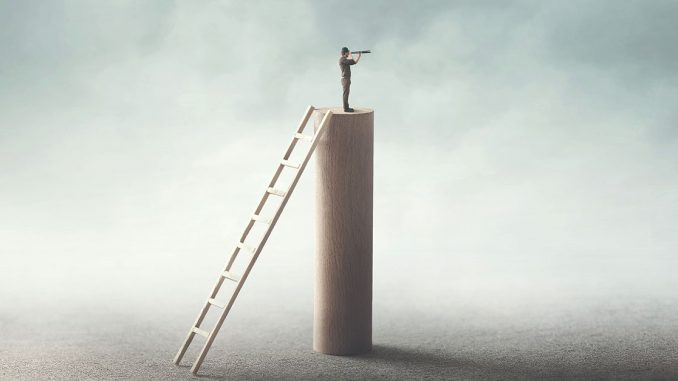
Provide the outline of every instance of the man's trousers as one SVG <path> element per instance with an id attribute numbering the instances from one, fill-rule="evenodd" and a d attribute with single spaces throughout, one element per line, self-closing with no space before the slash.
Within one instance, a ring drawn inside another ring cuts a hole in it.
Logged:
<path id="1" fill-rule="evenodd" d="M 348 97 L 349 99 L 350 86 L 351 82 L 350 78 L 342 78 L 341 80 L 343 91 L 343 106 L 344 110 L 348 109 L 349 108 Z"/>

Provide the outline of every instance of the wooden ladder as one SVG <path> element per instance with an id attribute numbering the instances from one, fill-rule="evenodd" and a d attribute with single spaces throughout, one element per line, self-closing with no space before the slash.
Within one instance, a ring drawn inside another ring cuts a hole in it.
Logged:
<path id="1" fill-rule="evenodd" d="M 315 108 L 313 106 L 309 106 L 294 135 L 266 190 L 248 223 L 240 239 L 230 257 L 224 269 L 219 274 L 216 284 L 201 310 L 195 322 L 191 327 L 179 351 L 174 359 L 174 364 L 179 364 L 196 334 L 203 336 L 206 340 L 196 360 L 193 364 L 191 370 L 193 374 L 197 373 L 230 310 L 273 229 L 277 222 L 293 191 L 329 122 L 332 116 L 332 112 L 328 110 L 314 135 L 302 134 Z M 252 246 L 245 244 L 245 240 L 256 222 L 263 223 L 268 225 L 263 236 L 258 245 Z M 231 269 L 242 249 L 254 253 L 242 274 L 233 273 Z M 259 215 L 270 195 L 281 197 L 282 201 L 271 219 Z M 310 146 L 301 163 L 292 163 L 289 159 L 296 145 L 299 140 L 310 141 Z M 222 310 L 217 322 L 211 331 L 202 329 L 201 325 L 210 307 L 216 307 Z M 288 189 L 282 190 L 274 187 L 284 168 L 288 168 L 297 171 Z M 235 282 L 236 286 L 227 301 L 221 302 L 216 300 L 217 296 L 222 285 L 225 280 Z"/>

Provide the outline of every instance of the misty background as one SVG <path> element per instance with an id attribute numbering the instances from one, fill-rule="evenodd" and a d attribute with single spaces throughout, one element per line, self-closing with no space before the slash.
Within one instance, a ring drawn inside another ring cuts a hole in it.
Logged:
<path id="1" fill-rule="evenodd" d="M 339 48 L 372 49 L 353 69 L 350 105 L 375 109 L 374 257 L 375 269 L 375 342 L 388 336 L 384 323 L 404 312 L 446 320 L 453 299 L 481 313 L 510 317 L 533 306 L 567 305 L 574 317 L 590 315 L 591 309 L 640 304 L 676 306 L 678 233 L 678 27 L 678 1 L 592 1 L 198 1 L 0 1 L 0 318 L 8 338 L 53 335 L 51 323 L 67 321 L 85 328 L 93 321 L 133 321 L 156 327 L 171 324 L 176 350 L 239 237 L 307 106 L 337 106 L 341 103 Z M 303 329 L 311 331 L 314 231 L 314 165 L 311 161 L 249 280 L 234 313 L 259 308 L 280 309 L 249 321 L 265 327 L 274 317 L 300 316 Z M 653 319 L 644 315 L 628 324 L 642 325 Z"/>

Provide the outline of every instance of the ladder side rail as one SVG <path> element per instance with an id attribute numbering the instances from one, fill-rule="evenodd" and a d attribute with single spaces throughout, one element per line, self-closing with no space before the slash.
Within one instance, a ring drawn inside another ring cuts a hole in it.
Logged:
<path id="1" fill-rule="evenodd" d="M 298 129 L 297 127 L 296 133 L 300 133 L 299 134 L 303 133 L 308 121 L 310 118 L 312 114 L 316 109 L 315 107 L 311 105 L 307 110 L 307 113 L 304 118 L 302 123 L 300 123 Z"/>
<path id="2" fill-rule="evenodd" d="M 301 120 L 295 133 L 301 133 L 304 129 L 314 110 L 315 110 L 315 106 L 309 105 L 304 116 Z M 292 141 L 291 142 L 283 157 L 286 161 L 290 156 L 298 141 L 293 135 Z M 274 185 L 269 185 L 272 186 Z"/>
<path id="3" fill-rule="evenodd" d="M 313 105 L 309 105 L 296 130 L 302 132 L 315 109 Z M 267 189 L 274 186 L 283 170 L 283 165 L 278 164 L 273 176 L 268 185 Z M 255 207 L 254 215 L 259 215 L 270 195 L 266 190 L 263 196 L 256 208 Z M 240 242 L 244 242 L 255 223 L 251 218 L 240 238 Z M 239 253 L 239 248 L 236 248 L 229 259 L 224 271 L 229 271 L 237 258 L 237 254 Z M 297 142 L 297 139 L 293 138 L 284 154 L 285 159 L 288 159 L 292 152 Z"/>
<path id="4" fill-rule="evenodd" d="M 315 108 L 311 105 L 309 105 L 298 126 L 297 131 L 303 131 Z M 268 185 L 267 189 L 274 186 L 282 172 L 283 168 L 282 166 L 278 164 L 273 176 Z M 258 215 L 264 207 L 265 203 L 270 195 L 266 190 L 263 196 L 255 210 L 254 214 Z M 292 152 L 297 142 L 297 139 L 293 138 L 284 154 L 284 158 L 288 159 Z M 244 242 L 249 232 L 254 224 L 254 222 L 250 220 L 246 229 L 241 238 L 240 242 Z M 226 270 L 230 269 L 229 265 Z"/>
<path id="5" fill-rule="evenodd" d="M 309 105 L 297 128 L 297 131 L 303 131 L 312 114 L 315 109 L 313 105 Z M 276 169 L 272 178 L 269 183 L 267 189 L 274 186 L 283 170 L 283 166 L 279 164 Z M 270 195 L 266 190 L 264 194 L 253 214 L 258 215 L 263 208 Z M 240 239 L 240 242 L 244 242 L 255 223 L 251 218 L 248 224 Z M 297 139 L 293 138 L 284 154 L 284 159 L 288 159 L 296 145 Z M 237 248 L 231 256 L 227 265 L 224 271 L 229 271 L 236 259 L 239 251 Z"/>
<path id="6" fill-rule="evenodd" d="M 309 105 L 304 115 L 300 121 L 297 130 L 302 132 L 316 107 Z M 258 215 L 261 211 L 270 195 L 268 192 L 264 192 L 264 195 L 255 209 L 254 214 Z M 278 165 L 270 182 L 267 188 L 269 187 L 273 187 L 282 172 L 283 168 L 279 165 Z M 241 236 L 240 242 L 244 242 L 255 222 L 250 219 L 245 231 Z M 286 160 L 292 152 L 298 140 L 293 138 L 284 154 Z M 238 253 L 235 251 L 232 256 Z M 229 265 L 226 269 L 227 271 L 230 267 Z"/>
<path id="7" fill-rule="evenodd" d="M 318 143 L 320 138 L 324 132 L 327 125 L 332 116 L 332 112 L 328 111 L 321 122 L 320 126 L 310 147 L 291 185 L 280 206 L 274 216 L 261 242 L 258 246 L 251 260 L 243 274 L 226 307 L 223 311 L 213 330 L 211 332 L 191 370 L 193 374 L 197 373 L 225 319 L 228 314 L 248 276 L 279 218 L 283 211 L 290 197 Z"/>

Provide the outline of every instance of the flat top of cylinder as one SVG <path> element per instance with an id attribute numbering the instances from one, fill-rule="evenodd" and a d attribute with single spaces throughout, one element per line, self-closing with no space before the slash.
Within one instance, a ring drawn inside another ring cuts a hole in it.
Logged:
<path id="1" fill-rule="evenodd" d="M 331 110 L 333 114 L 338 115 L 356 115 L 372 113 L 375 111 L 372 109 L 361 107 L 354 107 L 354 112 L 346 112 L 340 107 L 319 107 L 315 110 L 324 113 L 328 110 Z"/>

